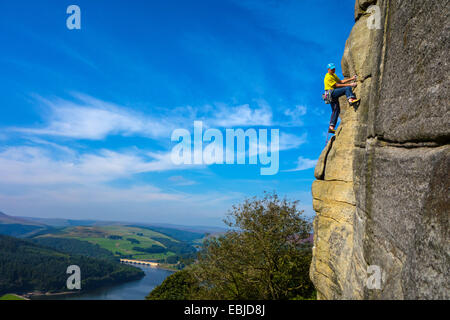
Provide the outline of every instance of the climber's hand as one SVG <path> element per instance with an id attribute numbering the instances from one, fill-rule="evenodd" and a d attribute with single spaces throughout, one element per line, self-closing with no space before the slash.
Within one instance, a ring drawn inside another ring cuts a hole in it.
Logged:
<path id="1" fill-rule="evenodd" d="M 355 87 L 358 85 L 356 84 L 358 83 L 354 82 L 350 84 L 351 87 Z"/>

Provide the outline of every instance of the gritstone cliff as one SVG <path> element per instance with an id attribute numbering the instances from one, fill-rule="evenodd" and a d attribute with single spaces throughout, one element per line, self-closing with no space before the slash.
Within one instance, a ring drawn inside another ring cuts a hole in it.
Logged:
<path id="1" fill-rule="evenodd" d="M 310 276 L 317 289 L 319 299 L 449 299 L 450 242 L 449 238 L 450 132 L 449 61 L 450 43 L 449 0 L 416 0 L 357 0 L 355 8 L 355 24 L 347 41 L 342 61 L 342 69 L 345 76 L 359 75 L 360 81 L 355 91 L 361 102 L 356 108 L 350 107 L 342 97 L 341 124 L 336 134 L 323 151 L 315 170 L 316 181 L 312 184 L 313 206 L 317 214 L 314 223 L 314 247 Z M 366 285 L 368 266 L 379 266 L 383 276 L 380 289 L 369 289 Z M 376 5 L 379 10 L 380 28 L 373 28 L 375 10 L 367 12 L 370 5 Z"/>

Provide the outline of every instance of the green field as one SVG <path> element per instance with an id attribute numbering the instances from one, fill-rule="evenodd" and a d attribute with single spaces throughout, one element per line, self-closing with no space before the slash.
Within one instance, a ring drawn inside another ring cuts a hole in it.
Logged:
<path id="1" fill-rule="evenodd" d="M 116 225 L 111 226 L 87 227 L 81 226 L 64 228 L 59 232 L 40 236 L 42 237 L 57 237 L 70 238 L 89 242 L 93 244 L 97 244 L 102 248 L 106 249 L 117 255 L 117 251 L 122 255 L 129 255 L 132 259 L 143 260 L 152 260 L 161 259 L 170 256 L 175 254 L 169 251 L 165 253 L 147 253 L 134 250 L 133 247 L 148 248 L 154 245 L 166 247 L 161 243 L 153 239 L 156 238 L 166 238 L 178 243 L 179 241 L 175 239 L 158 232 L 143 228 Z M 121 237 L 123 239 L 111 239 L 110 236 Z M 133 239 L 140 243 L 134 243 L 128 239 Z"/>
<path id="2" fill-rule="evenodd" d="M 2 296 L 1 295 L 0 300 L 27 300 L 14 294 L 6 294 Z"/>

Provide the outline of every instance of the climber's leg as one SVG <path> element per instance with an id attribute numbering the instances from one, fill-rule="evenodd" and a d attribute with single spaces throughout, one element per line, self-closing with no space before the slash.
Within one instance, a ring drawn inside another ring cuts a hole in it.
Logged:
<path id="1" fill-rule="evenodd" d="M 337 88 L 332 91 L 332 98 L 336 100 L 340 97 L 344 95 L 346 95 L 348 99 L 351 98 L 355 98 L 355 96 L 352 91 L 352 87 L 339 87 L 341 88 Z"/>
<path id="2" fill-rule="evenodd" d="M 338 117 L 340 113 L 340 105 L 338 100 L 335 100 L 330 104 L 332 109 L 332 113 L 330 122 L 329 131 L 329 132 L 334 133 L 335 128 L 338 120 Z"/>
<path id="3" fill-rule="evenodd" d="M 347 97 L 347 99 L 354 98 L 356 98 L 354 94 L 353 95 L 352 87 L 343 87 L 346 89 L 345 93 Z"/>
<path id="4" fill-rule="evenodd" d="M 332 98 L 336 100 L 340 97 L 344 95 L 346 95 L 347 98 L 350 104 L 351 104 L 355 103 L 359 101 L 359 99 L 356 99 L 355 95 L 353 94 L 352 87 L 340 87 L 342 88 L 337 88 L 333 90 L 332 94 Z"/>

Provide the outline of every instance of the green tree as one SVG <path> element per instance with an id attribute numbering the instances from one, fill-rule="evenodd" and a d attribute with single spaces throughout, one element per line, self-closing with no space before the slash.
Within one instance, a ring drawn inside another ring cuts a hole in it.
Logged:
<path id="1" fill-rule="evenodd" d="M 223 235 L 208 237 L 203 243 L 196 262 L 185 268 L 183 277 L 190 279 L 184 285 L 183 294 L 191 299 L 221 299 L 225 300 L 240 299 L 307 299 L 314 298 L 314 288 L 309 278 L 309 268 L 311 261 L 311 246 L 301 240 L 309 237 L 311 230 L 311 224 L 309 220 L 303 217 L 303 211 L 299 210 L 297 201 L 291 202 L 285 199 L 280 199 L 275 193 L 271 194 L 266 193 L 262 199 L 254 198 L 245 200 L 242 204 L 233 207 L 224 222 L 231 228 Z M 166 290 L 175 290 L 176 282 L 172 281 L 170 286 L 166 286 Z M 196 289 L 186 291 L 189 286 Z M 174 273 L 173 278 L 179 273 Z"/>
<path id="2" fill-rule="evenodd" d="M 154 289 L 146 298 L 148 300 L 187 300 L 192 298 L 197 293 L 194 291 L 198 290 L 198 284 L 189 271 L 185 270 L 181 270 L 171 275 L 165 279 L 163 283 Z"/>

